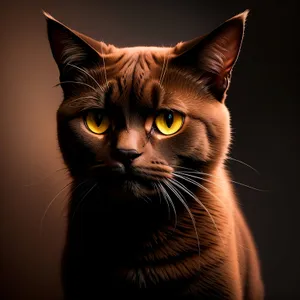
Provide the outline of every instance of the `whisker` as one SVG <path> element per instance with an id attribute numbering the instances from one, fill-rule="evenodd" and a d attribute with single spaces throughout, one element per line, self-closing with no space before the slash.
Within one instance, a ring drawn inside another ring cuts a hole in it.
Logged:
<path id="1" fill-rule="evenodd" d="M 169 165 L 175 169 L 177 168 L 182 169 L 193 171 L 198 172 L 200 172 L 196 169 L 184 167 L 177 165 Z"/>
<path id="2" fill-rule="evenodd" d="M 183 173 L 186 175 L 189 174 L 196 174 L 203 175 L 220 179 L 222 179 L 222 177 L 207 173 L 199 171 L 195 169 L 172 165 L 173 168 L 183 169 L 187 171 L 182 172 L 183 171 L 178 171 Z M 260 189 L 243 183 L 233 180 L 229 179 L 229 181 L 235 184 L 252 189 L 256 191 L 263 192 L 269 192 L 269 190 Z M 202 179 L 205 181 L 209 182 L 209 181 L 202 178 L 200 179 Z M 194 176 L 190 175 L 188 176 L 192 177 Z M 178 172 L 177 170 L 176 172 Z"/>
<path id="3" fill-rule="evenodd" d="M 216 229 L 220 238 L 224 245 L 225 245 L 223 240 L 221 236 L 218 228 L 216 224 L 214 219 L 209 211 L 203 203 L 192 193 L 181 183 L 177 180 L 173 178 L 174 179 L 170 179 L 171 182 L 174 182 L 172 183 L 180 188 L 193 198 L 206 212 L 210 218 Z"/>
<path id="4" fill-rule="evenodd" d="M 101 56 L 103 61 L 104 75 L 105 81 L 107 86 L 107 90 L 109 90 L 108 80 L 107 78 L 106 65 L 103 52 L 102 45 L 100 41 Z"/>
<path id="5" fill-rule="evenodd" d="M 164 59 L 162 68 L 159 80 L 159 84 L 161 84 L 162 77 L 164 72 L 164 70 L 166 63 L 166 56 L 164 56 Z"/>
<path id="6" fill-rule="evenodd" d="M 64 190 L 65 190 L 73 183 L 71 182 L 70 182 L 66 184 L 55 196 L 50 202 L 46 208 L 44 213 L 41 219 L 40 224 L 40 235 L 42 235 L 43 226 L 44 220 L 47 214 L 47 213 L 54 202 Z"/>
<path id="7" fill-rule="evenodd" d="M 101 161 L 96 164 L 90 167 L 89 166 L 89 171 L 91 171 L 98 168 L 102 168 L 106 166 L 107 165 L 103 162 Z"/>
<path id="8" fill-rule="evenodd" d="M 70 101 L 71 103 L 76 102 L 80 100 L 87 99 L 92 99 L 98 101 L 99 101 L 99 99 L 95 97 L 91 96 L 85 96 L 87 97 L 83 97 L 77 98 L 75 99 Z"/>
<path id="9" fill-rule="evenodd" d="M 261 175 L 259 171 L 250 165 L 241 160 L 228 156 L 227 155 L 226 159 L 234 161 L 246 166 L 253 170 L 255 172 L 259 175 Z"/>
<path id="10" fill-rule="evenodd" d="M 259 175 L 260 175 L 259 171 L 250 165 L 246 163 L 245 162 L 229 156 L 228 155 L 226 159 L 234 161 L 239 163 L 248 167 L 258 174 Z M 193 169 L 180 166 L 178 166 L 175 165 L 171 167 L 181 168 L 184 169 L 198 171 L 194 169 Z"/>
<path id="11" fill-rule="evenodd" d="M 79 202 L 76 207 L 72 216 L 71 220 L 72 222 L 74 218 L 77 211 L 83 202 L 84 200 L 89 194 L 97 185 L 97 183 L 95 183 L 86 193 L 84 196 Z"/>
<path id="12" fill-rule="evenodd" d="M 195 219 L 190 209 L 184 199 L 183 195 L 174 187 L 174 182 L 172 186 L 172 179 L 168 179 L 168 182 L 166 179 L 164 182 L 166 185 L 174 194 L 183 205 L 187 211 L 192 221 L 196 236 L 198 248 L 198 253 L 200 259 L 201 252 L 200 247 L 200 241 L 198 232 Z"/>
<path id="13" fill-rule="evenodd" d="M 168 200 L 168 197 L 167 199 L 164 192 L 163 194 L 163 187 L 158 181 L 158 191 L 161 190 L 163 198 L 165 201 L 167 205 L 168 213 L 168 220 L 172 219 L 171 218 L 170 207 Z"/>
<path id="14" fill-rule="evenodd" d="M 142 195 L 141 198 L 148 204 L 152 202 L 152 200 L 146 195 Z"/>
<path id="15" fill-rule="evenodd" d="M 189 178 L 185 178 L 185 177 L 174 173 L 174 176 L 178 177 L 191 183 L 199 187 L 204 190 L 211 195 L 216 199 L 225 207 L 226 207 L 223 201 L 213 193 L 207 188 L 199 183 Z M 203 178 L 197 177 L 198 179 L 202 179 Z M 210 182 L 214 183 L 215 182 L 209 181 Z M 187 176 L 189 175 L 183 174 Z"/>
<path id="16" fill-rule="evenodd" d="M 75 68 L 82 72 L 91 78 L 96 84 L 100 89 L 103 93 L 104 92 L 103 87 L 100 86 L 100 85 L 93 76 L 91 76 L 88 72 L 81 68 L 77 66 L 70 63 L 66 64 L 69 65 L 70 65 L 70 66 Z"/>
<path id="17" fill-rule="evenodd" d="M 156 183 L 153 184 L 155 189 L 156 190 L 159 197 L 159 202 L 161 206 L 162 200 L 161 199 L 161 195 L 158 187 Z"/>
<path id="18" fill-rule="evenodd" d="M 52 172 L 48 175 L 39 181 L 38 181 L 34 183 L 22 185 L 25 187 L 28 187 L 35 186 L 40 184 L 46 180 L 50 178 L 55 174 L 58 172 L 63 171 L 63 170 L 68 171 L 68 168 L 67 167 L 63 167 L 63 168 L 58 169 Z"/>
<path id="19" fill-rule="evenodd" d="M 80 186 L 89 181 L 87 180 L 89 179 L 84 179 L 83 181 L 76 185 L 76 187 L 71 187 L 70 192 L 69 190 L 69 195 L 70 195 L 76 191 Z"/>
<path id="20" fill-rule="evenodd" d="M 197 174 L 204 175 L 212 177 L 219 178 L 220 179 L 221 177 L 206 173 L 202 172 L 182 172 L 178 171 L 173 173 L 183 174 L 190 177 L 200 179 L 204 181 L 209 182 L 217 186 L 221 186 L 216 183 L 210 180 L 203 178 L 199 176 L 192 175 L 190 175 L 194 173 Z M 249 185 L 232 180 L 228 180 L 233 183 L 250 189 L 261 192 L 269 192 L 268 190 L 260 189 Z"/>
<path id="21" fill-rule="evenodd" d="M 164 79 L 167 72 L 169 59 L 169 51 L 167 55 L 166 62 L 164 72 L 161 79 L 160 84 L 163 84 Z"/>
<path id="22" fill-rule="evenodd" d="M 162 191 L 164 192 L 166 196 L 166 201 L 168 198 L 168 200 L 172 207 L 173 208 L 175 220 L 173 232 L 175 232 L 175 231 L 177 227 L 177 222 L 178 222 L 176 210 L 175 206 L 172 200 L 167 191 L 162 185 L 163 184 L 159 183 L 160 186 Z"/>
<path id="23" fill-rule="evenodd" d="M 141 199 L 145 201 L 145 203 L 149 204 L 149 201 L 145 198 L 142 196 L 141 195 Z"/>
<path id="24" fill-rule="evenodd" d="M 88 84 L 83 82 L 73 81 L 62 81 L 52 87 L 56 87 L 62 84 L 67 83 L 75 83 L 87 86 L 92 89 L 97 93 L 99 92 L 95 89 L 95 88 Z"/>

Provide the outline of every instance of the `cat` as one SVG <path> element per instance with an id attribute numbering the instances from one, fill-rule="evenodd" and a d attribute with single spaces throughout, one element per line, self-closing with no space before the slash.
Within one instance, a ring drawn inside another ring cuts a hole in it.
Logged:
<path id="1" fill-rule="evenodd" d="M 226 21 L 210 33 L 186 42 L 180 42 L 173 47 L 149 47 L 144 46 L 121 48 L 91 38 L 66 26 L 45 12 L 49 43 L 53 57 L 58 67 L 63 99 L 57 111 L 57 136 L 60 150 L 72 180 L 68 211 L 66 240 L 62 257 L 61 274 L 64 299 L 113 299 L 131 297 L 139 299 L 153 299 L 162 295 L 168 299 L 236 299 L 259 300 L 264 298 L 264 288 L 256 246 L 248 226 L 238 204 L 228 171 L 225 165 L 231 142 L 230 115 L 225 103 L 231 80 L 233 68 L 238 58 L 244 35 L 248 10 Z"/>

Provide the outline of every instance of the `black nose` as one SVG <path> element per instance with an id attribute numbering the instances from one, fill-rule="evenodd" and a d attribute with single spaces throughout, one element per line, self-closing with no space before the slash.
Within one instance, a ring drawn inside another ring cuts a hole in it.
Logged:
<path id="1" fill-rule="evenodd" d="M 116 149 L 114 157 L 121 162 L 125 164 L 129 164 L 132 163 L 133 160 L 137 158 L 142 154 L 140 152 L 139 154 L 136 150 L 132 149 Z"/>

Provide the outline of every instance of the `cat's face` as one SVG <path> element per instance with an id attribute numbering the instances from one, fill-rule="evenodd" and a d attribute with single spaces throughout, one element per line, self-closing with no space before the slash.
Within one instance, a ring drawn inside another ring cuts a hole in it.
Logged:
<path id="1" fill-rule="evenodd" d="M 169 180 L 174 180 L 174 171 L 184 168 L 197 168 L 223 163 L 230 141 L 229 113 L 224 103 L 230 80 L 232 67 L 236 61 L 242 41 L 246 12 L 227 21 L 207 36 L 168 48 L 144 47 L 118 48 L 95 41 L 77 32 L 71 30 L 47 15 L 49 39 L 54 57 L 59 67 L 61 84 L 64 92 L 64 100 L 57 111 L 58 133 L 59 144 L 65 161 L 71 172 L 72 176 L 80 178 L 92 177 L 109 190 L 112 195 L 137 197 L 154 193 L 158 185 Z"/>

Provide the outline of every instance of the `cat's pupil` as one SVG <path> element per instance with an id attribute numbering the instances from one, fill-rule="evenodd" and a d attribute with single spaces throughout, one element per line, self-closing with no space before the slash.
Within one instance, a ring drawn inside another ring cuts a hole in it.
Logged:
<path id="1" fill-rule="evenodd" d="M 103 119 L 103 115 L 100 113 L 96 113 L 95 116 L 95 122 L 98 127 L 101 125 Z"/>
<path id="2" fill-rule="evenodd" d="M 169 128 L 172 126 L 173 122 L 173 113 L 169 112 L 168 111 L 165 115 L 165 118 L 166 124 L 168 127 Z"/>

